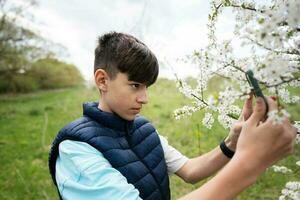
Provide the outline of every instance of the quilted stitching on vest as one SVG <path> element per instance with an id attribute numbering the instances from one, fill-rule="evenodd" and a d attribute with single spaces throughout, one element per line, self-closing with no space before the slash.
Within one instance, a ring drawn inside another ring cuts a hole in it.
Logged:
<path id="1" fill-rule="evenodd" d="M 153 126 L 144 117 L 138 117 L 133 121 L 126 121 L 114 114 L 103 112 L 97 108 L 98 103 L 86 103 L 83 107 L 83 112 L 84 116 L 64 127 L 58 134 L 53 142 L 49 157 L 49 168 L 54 183 L 56 186 L 55 173 L 55 165 L 58 154 L 58 149 L 59 143 L 66 139 L 85 142 L 89 144 L 101 152 L 106 159 L 110 162 L 112 166 L 122 173 L 126 177 L 128 182 L 132 184 L 139 190 L 141 198 L 147 200 L 157 200 L 161 199 L 170 200 L 169 178 L 167 172 L 167 168 L 162 147 L 158 136 Z"/>

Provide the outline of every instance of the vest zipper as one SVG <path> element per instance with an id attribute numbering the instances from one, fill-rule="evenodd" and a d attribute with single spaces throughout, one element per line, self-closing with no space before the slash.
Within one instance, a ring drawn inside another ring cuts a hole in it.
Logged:
<path id="1" fill-rule="evenodd" d="M 158 188 L 161 194 L 163 200 L 167 200 L 166 199 L 164 195 L 164 193 L 158 181 L 151 170 L 150 169 L 138 155 L 133 151 L 132 151 L 139 159 L 144 165 L 148 170 L 154 179 L 158 186 Z M 130 138 L 128 138 L 132 135 L 130 133 L 129 135 L 129 130 L 128 125 L 129 124 L 125 123 L 125 128 L 126 138 L 129 145 L 131 148 Z"/>

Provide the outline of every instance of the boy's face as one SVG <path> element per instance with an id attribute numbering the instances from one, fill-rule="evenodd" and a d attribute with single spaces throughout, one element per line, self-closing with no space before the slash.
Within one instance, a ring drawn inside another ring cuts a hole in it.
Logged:
<path id="1" fill-rule="evenodd" d="M 141 111 L 143 104 L 146 104 L 148 100 L 147 93 L 147 86 L 143 84 L 136 82 L 128 80 L 127 74 L 122 73 L 118 73 L 114 80 L 107 78 L 106 88 L 104 92 L 103 90 L 99 106 L 100 109 L 106 112 L 113 112 L 117 114 L 124 119 L 130 121 L 134 119 L 137 114 Z"/>

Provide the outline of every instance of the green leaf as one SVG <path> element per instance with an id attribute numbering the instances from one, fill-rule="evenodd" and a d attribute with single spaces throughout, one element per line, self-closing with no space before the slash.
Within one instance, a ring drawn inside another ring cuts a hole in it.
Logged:
<path id="1" fill-rule="evenodd" d="M 266 68 L 266 64 L 260 64 L 258 67 L 259 70 L 262 69 Z"/>
<path id="2" fill-rule="evenodd" d="M 237 120 L 239 116 L 235 114 L 230 113 L 226 115 L 230 117 Z"/>
<path id="3" fill-rule="evenodd" d="M 228 6 L 226 7 L 231 6 L 231 4 L 230 0 L 224 0 L 224 6 Z"/>
<path id="4" fill-rule="evenodd" d="M 290 30 L 287 34 L 288 39 L 289 38 L 293 36 L 294 32 L 292 29 L 291 32 Z"/>
<path id="5" fill-rule="evenodd" d="M 262 24 L 266 21 L 265 20 L 264 18 L 260 18 L 258 21 L 259 24 Z"/>

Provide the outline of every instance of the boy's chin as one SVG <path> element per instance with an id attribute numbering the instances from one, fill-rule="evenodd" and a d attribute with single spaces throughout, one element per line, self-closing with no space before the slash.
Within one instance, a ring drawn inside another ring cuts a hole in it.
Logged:
<path id="1" fill-rule="evenodd" d="M 133 115 L 120 116 L 122 117 L 122 118 L 128 121 L 130 121 L 134 120 L 137 115 L 135 114 Z"/>

